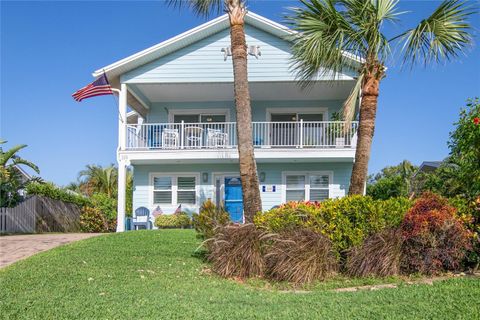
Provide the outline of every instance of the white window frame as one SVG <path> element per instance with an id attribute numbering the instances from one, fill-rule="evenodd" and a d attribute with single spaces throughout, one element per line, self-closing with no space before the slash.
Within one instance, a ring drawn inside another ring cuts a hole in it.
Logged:
<path id="1" fill-rule="evenodd" d="M 230 109 L 224 108 L 207 108 L 203 109 L 169 109 L 168 114 L 168 119 L 169 123 L 173 123 L 174 121 L 174 116 L 177 115 L 198 115 L 199 117 L 199 122 L 202 115 L 225 115 L 225 122 L 229 122 L 231 121 L 230 116 Z"/>
<path id="2" fill-rule="evenodd" d="M 294 175 L 301 175 L 305 176 L 305 201 L 310 201 L 310 176 L 323 175 L 327 175 L 329 180 L 328 183 L 329 198 L 332 198 L 333 175 L 333 171 L 282 171 L 282 203 L 285 203 L 286 201 L 287 184 L 286 182 L 287 176 Z"/>
<path id="3" fill-rule="evenodd" d="M 149 173 L 149 202 L 152 207 L 159 205 L 159 206 L 166 205 L 177 206 L 183 203 L 178 203 L 178 177 L 195 177 L 195 204 L 186 204 L 184 205 L 198 206 L 199 202 L 199 190 L 200 174 L 198 173 L 184 172 L 186 173 Z M 172 190 L 171 188 L 172 196 L 172 203 L 168 204 L 169 203 L 154 203 L 154 177 L 170 177 L 172 180 Z M 180 190 L 183 191 L 189 191 L 187 190 Z"/>

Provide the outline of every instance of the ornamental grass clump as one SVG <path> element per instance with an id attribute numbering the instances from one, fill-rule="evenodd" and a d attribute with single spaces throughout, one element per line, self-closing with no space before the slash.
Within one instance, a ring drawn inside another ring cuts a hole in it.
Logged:
<path id="1" fill-rule="evenodd" d="M 403 240 L 401 230 L 397 228 L 389 228 L 374 234 L 366 238 L 362 244 L 349 250 L 347 255 L 346 272 L 348 275 L 356 277 L 377 276 L 383 277 L 397 275 L 400 273 L 400 265 L 402 257 L 402 248 Z"/>
<path id="2" fill-rule="evenodd" d="M 446 199 L 432 193 L 426 193 L 419 198 L 408 212 L 401 226 L 403 241 L 404 239 L 403 252 L 402 271 L 409 273 L 435 274 L 444 271 L 453 271 L 459 269 L 463 258 L 471 246 L 471 234 L 460 219 L 456 215 L 456 209 L 448 204 Z"/>
<path id="3" fill-rule="evenodd" d="M 260 277 L 264 275 L 266 265 L 263 256 L 262 251 L 266 242 L 270 239 L 272 235 L 261 231 L 252 224 L 248 224 L 240 225 L 232 224 L 225 226 L 220 226 L 216 228 L 214 237 L 205 241 L 206 245 L 209 249 L 208 259 L 212 264 L 212 270 L 219 275 L 223 277 L 234 277 L 242 279 L 250 277 Z"/>
<path id="4" fill-rule="evenodd" d="M 335 274 L 338 268 L 338 260 L 331 241 L 325 236 L 308 229 L 302 228 L 282 232 L 276 237 L 272 237 L 272 242 L 267 251 L 265 257 L 267 265 L 267 276 L 272 279 L 278 281 L 285 281 L 292 282 L 297 284 L 310 283 L 317 280 L 323 280 Z"/>

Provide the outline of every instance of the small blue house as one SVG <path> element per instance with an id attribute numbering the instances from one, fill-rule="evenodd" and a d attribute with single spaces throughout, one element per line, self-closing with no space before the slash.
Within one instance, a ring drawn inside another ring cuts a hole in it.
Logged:
<path id="1" fill-rule="evenodd" d="M 127 166 L 133 167 L 134 177 L 133 209 L 145 207 L 152 211 L 159 206 L 164 213 L 172 213 L 180 206 L 185 211 L 197 211 L 202 203 L 208 199 L 225 206 L 234 221 L 243 221 L 242 194 L 239 175 L 233 81 L 228 15 L 224 15 L 193 29 L 98 70 L 92 75 L 99 76 L 104 72 L 119 95 L 119 144 L 118 148 L 119 186 L 118 231 L 123 231 L 125 212 L 125 174 Z M 245 31 L 248 48 L 248 67 L 253 123 L 253 136 L 264 211 L 289 200 L 321 201 L 328 198 L 342 197 L 347 193 L 356 147 L 356 122 L 349 124 L 331 119 L 338 111 L 354 86 L 355 73 L 331 75 L 334 79 L 319 76 L 309 89 L 301 89 L 290 67 L 290 41 L 293 32 L 284 26 L 250 12 L 246 17 Z"/>

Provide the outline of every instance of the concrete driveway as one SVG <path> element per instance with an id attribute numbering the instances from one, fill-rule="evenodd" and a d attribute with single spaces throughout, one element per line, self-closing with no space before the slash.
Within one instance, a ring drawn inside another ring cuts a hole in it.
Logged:
<path id="1" fill-rule="evenodd" d="M 39 252 L 45 251 L 64 244 L 100 235 L 99 233 L 70 233 L 66 234 L 46 234 L 24 235 L 0 236 L 0 269 L 15 262 L 33 255 Z"/>

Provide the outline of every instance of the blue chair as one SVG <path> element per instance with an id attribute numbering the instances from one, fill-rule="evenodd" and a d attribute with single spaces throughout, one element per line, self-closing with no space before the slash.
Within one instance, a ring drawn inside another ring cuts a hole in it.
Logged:
<path id="1" fill-rule="evenodd" d="M 151 223 L 150 220 L 150 212 L 148 208 L 144 207 L 140 207 L 135 210 L 135 216 L 133 221 L 132 222 L 132 230 L 147 229 L 152 229 Z"/>

